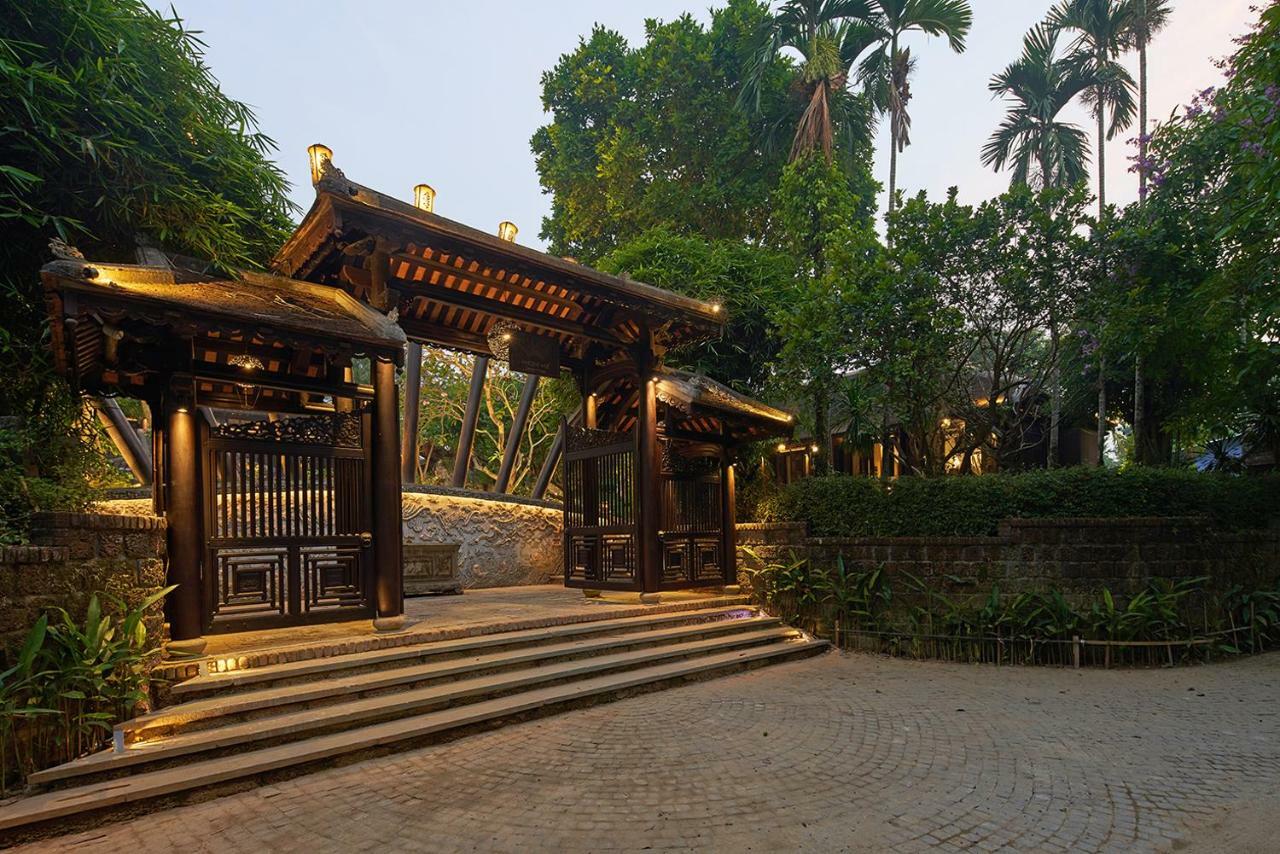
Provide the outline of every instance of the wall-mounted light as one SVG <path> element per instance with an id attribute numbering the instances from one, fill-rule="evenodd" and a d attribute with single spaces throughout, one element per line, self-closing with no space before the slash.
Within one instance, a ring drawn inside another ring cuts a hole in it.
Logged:
<path id="1" fill-rule="evenodd" d="M 780 453 L 785 453 L 787 450 L 787 445 L 784 443 L 779 443 L 777 446 L 777 451 Z"/>
<path id="2" fill-rule="evenodd" d="M 434 212 L 434 204 L 436 196 L 436 191 L 428 184 L 422 183 L 414 186 L 414 205 L 419 209 L 428 212 Z"/>
<path id="3" fill-rule="evenodd" d="M 332 160 L 332 150 L 325 145 L 317 143 L 309 146 L 307 150 L 310 162 L 311 179 L 314 186 L 319 183 L 324 171 Z"/>
<path id="4" fill-rule="evenodd" d="M 498 236 L 503 240 L 509 242 L 514 242 L 518 231 L 517 225 L 509 221 L 502 221 L 498 227 Z"/>
<path id="5" fill-rule="evenodd" d="M 265 366 L 261 359 L 253 355 L 247 354 L 236 354 L 229 357 L 228 362 L 230 366 L 237 367 L 248 372 L 262 370 Z"/>
<path id="6" fill-rule="evenodd" d="M 815 444 L 810 446 L 810 452 L 814 454 L 818 453 L 819 449 L 818 445 Z"/>

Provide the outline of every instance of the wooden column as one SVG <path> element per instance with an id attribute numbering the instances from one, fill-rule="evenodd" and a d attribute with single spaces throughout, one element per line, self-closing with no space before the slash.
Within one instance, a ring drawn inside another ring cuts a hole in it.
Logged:
<path id="1" fill-rule="evenodd" d="M 403 627 L 401 498 L 399 425 L 394 363 L 371 357 L 374 389 L 372 427 L 372 525 L 374 569 L 375 629 L 388 631 Z"/>
<path id="2" fill-rule="evenodd" d="M 527 423 L 529 413 L 539 385 L 539 376 L 530 373 L 526 378 L 516 413 L 508 435 L 499 473 L 493 491 L 499 493 L 507 493 L 516 454 Z"/>
<path id="3" fill-rule="evenodd" d="M 727 447 L 722 455 L 720 484 L 722 541 L 722 565 L 724 584 L 728 587 L 737 587 L 738 583 L 736 567 L 736 492 L 735 473 L 733 463 L 733 452 Z"/>
<path id="4" fill-rule="evenodd" d="M 168 565 L 167 582 L 178 587 L 167 597 L 166 612 L 170 626 L 171 648 L 194 653 L 203 651 L 205 644 L 202 638 L 204 607 L 201 580 L 201 564 L 203 545 L 201 526 L 197 428 L 194 406 L 187 400 L 169 398 L 165 403 L 166 508 Z"/>
<path id="5" fill-rule="evenodd" d="M 416 482 L 418 456 L 419 422 L 421 391 L 420 385 L 422 350 L 421 343 L 411 341 L 406 346 L 406 357 L 404 419 L 401 456 L 401 477 L 403 482 L 411 484 Z"/>
<path id="6" fill-rule="evenodd" d="M 489 356 L 476 356 L 466 407 L 461 427 L 452 476 L 452 486 L 456 488 L 464 488 L 469 468 L 475 430 L 479 412 L 480 398 L 482 393 L 489 360 Z"/>
<path id="7" fill-rule="evenodd" d="M 638 515 L 637 524 L 637 551 L 642 593 L 652 595 L 657 593 L 662 573 L 662 546 L 659 535 L 661 514 L 660 501 L 660 487 L 659 442 L 657 432 L 657 402 L 655 384 L 651 382 L 656 362 L 649 330 L 642 330 L 641 340 L 633 352 L 637 370 L 638 396 L 638 410 L 636 428 L 636 482 Z"/>

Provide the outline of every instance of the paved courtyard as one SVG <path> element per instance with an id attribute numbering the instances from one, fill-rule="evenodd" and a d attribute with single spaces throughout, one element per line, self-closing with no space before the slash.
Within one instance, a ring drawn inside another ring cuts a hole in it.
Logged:
<path id="1" fill-rule="evenodd" d="M 167 851 L 588 851 L 690 849 L 729 851 L 998 850 L 1038 851 L 1279 850 L 1280 841 L 1280 655 L 1171 671 L 1083 671 L 978 667 L 834 654 L 620 701 L 303 777 L 42 844 L 40 850 Z"/>

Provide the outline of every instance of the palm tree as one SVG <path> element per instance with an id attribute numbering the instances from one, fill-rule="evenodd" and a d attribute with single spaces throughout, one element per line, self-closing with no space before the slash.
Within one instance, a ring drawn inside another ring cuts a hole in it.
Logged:
<path id="1" fill-rule="evenodd" d="M 1148 137 L 1148 84 L 1147 47 L 1154 35 L 1166 26 L 1172 12 L 1168 0 L 1133 0 L 1134 10 L 1131 26 L 1131 35 L 1139 56 L 1139 122 L 1140 128 L 1138 137 L 1139 155 L 1139 197 L 1140 203 L 1146 197 L 1148 172 L 1146 165 Z M 1145 381 L 1143 369 L 1143 353 L 1135 354 L 1133 429 L 1135 461 L 1140 464 L 1149 461 L 1150 454 L 1144 433 L 1146 428 L 1145 409 Z"/>
<path id="2" fill-rule="evenodd" d="M 1005 118 L 982 150 L 981 162 L 999 171 L 1011 163 L 1013 168 L 1012 183 L 1043 188 L 1072 186 L 1088 178 L 1088 137 L 1077 125 L 1059 120 L 1058 115 L 1072 100 L 1094 82 L 1077 64 L 1066 62 L 1057 55 L 1057 32 L 1041 24 L 1025 34 L 1022 56 L 991 78 L 989 90 L 1012 100 Z"/>
<path id="3" fill-rule="evenodd" d="M 868 115 L 847 89 L 850 72 L 860 55 L 875 42 L 876 31 L 864 21 L 870 14 L 867 0 L 788 0 L 766 22 L 747 70 L 745 83 L 739 98 L 739 105 L 759 111 L 765 76 L 784 49 L 796 50 L 801 56 L 796 83 L 805 105 L 794 129 L 789 159 L 795 161 L 819 150 L 830 160 L 840 138 L 842 151 L 852 151 L 857 143 L 869 138 Z"/>
<path id="4" fill-rule="evenodd" d="M 1073 63 L 1082 75 L 1090 77 L 1093 83 L 1081 94 L 1097 122 L 1097 147 L 1099 219 L 1105 217 L 1105 141 L 1131 126 L 1136 110 L 1134 99 L 1134 80 L 1118 59 L 1131 45 L 1135 0 L 1062 0 L 1049 14 L 1048 25 L 1055 30 L 1071 30 L 1075 32 Z"/>
<path id="5" fill-rule="evenodd" d="M 1094 78 L 1094 84 L 1082 93 L 1097 122 L 1097 145 L 1099 225 L 1106 219 L 1105 174 L 1105 142 L 1132 124 L 1136 109 L 1133 97 L 1134 81 L 1118 59 L 1131 45 L 1135 0 L 1062 0 L 1049 14 L 1048 24 L 1056 30 L 1073 30 L 1076 34 L 1073 48 L 1076 52 L 1072 60 L 1082 72 Z M 1098 411 L 1098 432 L 1099 466 L 1105 465 L 1105 439 L 1107 431 L 1106 358 L 1099 355 Z"/>
<path id="6" fill-rule="evenodd" d="M 900 49 L 900 39 L 904 34 L 914 31 L 946 38 L 953 51 L 960 54 L 965 48 L 965 40 L 972 24 L 972 11 L 968 0 L 868 0 L 869 12 L 862 19 L 876 31 L 877 50 L 867 57 L 860 66 L 858 76 L 867 88 L 877 108 L 889 115 L 891 136 L 888 213 L 894 210 L 897 179 L 897 158 L 909 142 L 910 117 L 907 108 L 910 99 L 909 78 L 915 66 L 908 49 Z"/>

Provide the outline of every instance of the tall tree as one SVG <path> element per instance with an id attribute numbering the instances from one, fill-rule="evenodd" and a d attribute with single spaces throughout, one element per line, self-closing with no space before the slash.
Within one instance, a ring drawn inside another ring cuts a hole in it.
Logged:
<path id="1" fill-rule="evenodd" d="M 732 0 L 713 12 L 708 27 L 686 15 L 669 22 L 646 21 L 644 43 L 633 47 L 618 33 L 599 27 L 542 76 L 542 103 L 553 119 L 534 134 L 531 144 L 542 189 L 552 196 L 552 210 L 541 227 L 551 251 L 591 263 L 654 227 L 716 239 L 762 240 L 767 236 L 770 220 L 769 199 L 786 156 L 761 146 L 771 127 L 788 124 L 794 111 L 790 90 L 794 71 L 781 59 L 753 69 L 758 83 L 759 112 L 735 109 L 750 64 L 756 59 L 757 36 L 768 10 L 755 0 Z"/>
<path id="2" fill-rule="evenodd" d="M 1130 47 L 1134 15 L 1133 0 L 1062 0 L 1049 14 L 1049 24 L 1056 29 L 1066 29 L 1075 32 L 1075 62 L 1096 81 L 1082 95 L 1094 115 L 1097 125 L 1096 156 L 1098 176 L 1099 223 L 1105 225 L 1106 216 L 1105 169 L 1105 142 L 1132 124 L 1136 107 L 1133 96 L 1134 80 L 1118 59 Z M 1099 356 L 1098 425 L 1099 466 L 1105 465 L 1105 444 L 1108 431 L 1106 383 L 1106 351 Z"/>
<path id="3" fill-rule="evenodd" d="M 1148 74 L 1147 47 L 1154 36 L 1167 24 L 1172 12 L 1168 0 L 1134 0 L 1134 13 L 1131 27 L 1133 40 L 1139 56 L 1139 133 L 1138 137 L 1139 161 L 1146 162 L 1150 130 L 1148 122 Z M 1146 429 L 1146 392 L 1143 366 L 1144 354 L 1137 351 L 1134 358 L 1134 412 L 1133 416 L 1134 460 L 1140 464 L 1148 462 L 1155 456 Z M 1139 199 L 1144 200 L 1147 194 L 1147 171 L 1139 168 Z"/>
<path id="4" fill-rule="evenodd" d="M 860 64 L 859 77 L 873 94 L 873 101 L 878 109 L 889 114 L 891 135 L 888 212 L 892 213 L 896 205 L 897 157 L 909 142 L 910 117 L 907 109 L 910 99 L 909 79 L 915 64 L 908 50 L 900 46 L 901 37 L 913 31 L 946 38 L 952 50 L 957 53 L 963 52 L 973 16 L 969 0 L 868 0 L 865 20 L 874 29 L 877 48 Z"/>
<path id="5" fill-rule="evenodd" d="M 1011 100 L 1006 117 L 982 150 L 982 162 L 998 171 L 1011 163 L 1013 170 L 1011 183 L 1045 189 L 1071 187 L 1087 179 L 1089 158 L 1087 134 L 1077 126 L 1059 118 L 1060 111 L 1093 82 L 1077 64 L 1067 62 L 1057 54 L 1057 32 L 1042 25 L 1026 33 L 1022 55 L 1005 69 L 992 77 L 988 89 Z"/>
<path id="6" fill-rule="evenodd" d="M 866 0 L 787 0 L 761 27 L 751 66 L 738 103 L 759 114 L 761 109 L 763 88 L 768 72 L 789 48 L 801 56 L 794 87 L 804 105 L 795 121 L 789 155 L 792 163 L 820 151 L 829 161 L 836 152 L 851 153 L 869 138 L 870 115 L 865 100 L 852 96 L 847 87 L 853 65 L 867 48 L 874 44 L 878 35 L 867 19 L 872 13 Z"/>
<path id="7" fill-rule="evenodd" d="M 1081 95 L 1097 121 L 1096 156 L 1098 175 L 1099 220 L 1104 219 L 1106 202 L 1105 142 L 1129 127 L 1135 117 L 1134 81 L 1119 59 L 1131 46 L 1134 21 L 1134 0 L 1063 0 L 1049 12 L 1048 25 L 1055 30 L 1070 30 L 1074 34 L 1072 63 L 1093 82 Z"/>

